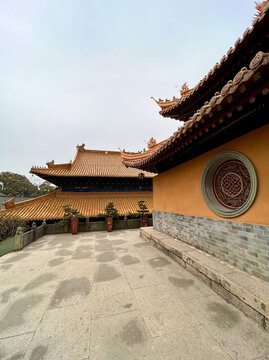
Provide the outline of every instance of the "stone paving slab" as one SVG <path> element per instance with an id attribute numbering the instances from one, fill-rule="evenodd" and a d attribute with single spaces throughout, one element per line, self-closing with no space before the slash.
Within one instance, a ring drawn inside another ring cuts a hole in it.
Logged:
<path id="1" fill-rule="evenodd" d="M 0 360 L 7 360 L 75 360 L 128 360 L 213 359 L 264 360 L 269 357 L 269 336 L 258 325 L 220 297 L 205 284 L 158 249 L 139 237 L 139 230 L 124 230 L 109 232 L 92 232 L 75 235 L 66 234 L 54 235 L 46 235 L 17 253 L 10 253 L 0 259 Z M 179 251 L 183 254 L 194 251 L 183 244 Z M 174 242 L 168 239 L 170 247 L 175 246 Z M 237 281 L 226 277 L 226 281 Z"/>
<path id="2" fill-rule="evenodd" d="M 0 339 L 0 359 L 22 359 L 27 348 L 33 337 L 34 333 L 35 332 L 31 332 L 29 333 L 8 338 Z"/>
<path id="3" fill-rule="evenodd" d="M 93 291 L 93 302 L 92 317 L 94 318 L 105 317 L 137 309 L 136 301 L 134 295 L 129 286 L 127 280 L 126 283 L 121 283 L 120 287 L 109 286 L 105 283 L 101 283 L 95 284 Z"/>
<path id="4" fill-rule="evenodd" d="M 140 263 L 138 264 L 134 264 L 131 266 L 127 266 L 124 268 L 125 276 L 126 276 L 130 286 L 132 290 L 133 289 L 148 287 L 161 284 L 161 283 L 165 283 L 166 279 L 162 279 L 156 271 L 152 269 L 149 265 L 145 264 L 146 265 L 141 265 Z"/>
<path id="5" fill-rule="evenodd" d="M 53 290 L 49 293 L 46 289 L 45 291 L 36 291 L 31 294 L 24 295 L 19 293 L 12 302 L 9 303 L 1 309 L 0 318 L 0 339 L 5 337 L 9 337 L 35 331 L 37 328 L 41 319 L 42 315 L 47 308 L 50 300 L 50 296 L 53 294 Z"/>
<path id="6" fill-rule="evenodd" d="M 222 301 L 222 300 L 218 295 L 214 294 L 211 296 L 205 297 L 198 299 L 188 300 L 187 305 L 194 315 L 213 337 L 216 341 L 224 347 L 231 358 L 238 360 L 245 359 L 243 360 L 259 359 L 269 355 L 269 334 L 263 331 L 261 332 L 258 326 L 247 318 L 232 305 Z"/>
<path id="7" fill-rule="evenodd" d="M 176 360 L 180 359 L 191 360 L 197 359 L 202 360 L 231 360 L 230 356 L 220 347 L 217 341 L 213 339 L 206 329 L 201 325 L 189 328 L 185 328 L 164 336 L 162 337 L 157 337 L 153 339 L 154 343 L 160 354 L 163 359 L 172 360 Z"/>
<path id="8" fill-rule="evenodd" d="M 92 328 L 92 338 L 90 359 L 107 360 L 109 359 L 114 360 L 122 359 L 131 360 L 142 359 L 155 360 L 159 358 L 156 349 L 145 325 L 144 320 L 139 311 L 133 311 L 116 315 L 109 318 L 101 318 L 93 321 Z"/>
<path id="9" fill-rule="evenodd" d="M 166 292 L 167 289 L 161 285 L 152 287 L 142 288 L 134 290 L 137 301 L 147 327 L 152 337 L 160 336 L 182 329 L 199 325 L 200 323 L 177 297 L 171 296 L 170 292 Z"/>
<path id="10" fill-rule="evenodd" d="M 81 360 L 87 358 L 89 355 L 89 343 L 91 319 L 91 303 L 89 302 L 47 310 L 45 313 L 34 335 L 25 355 L 24 359 L 31 360 L 34 358 L 39 359 L 74 359 Z"/>

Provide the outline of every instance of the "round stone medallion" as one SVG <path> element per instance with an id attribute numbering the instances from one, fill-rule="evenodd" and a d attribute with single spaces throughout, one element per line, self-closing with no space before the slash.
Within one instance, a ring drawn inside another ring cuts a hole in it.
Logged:
<path id="1" fill-rule="evenodd" d="M 203 171 L 201 182 L 201 189 L 205 201 L 212 211 L 221 216 L 226 217 L 234 217 L 239 215 L 246 211 L 252 204 L 255 198 L 257 190 L 257 176 L 254 168 L 252 164 L 243 154 L 233 151 L 225 151 L 215 155 L 206 165 Z"/>

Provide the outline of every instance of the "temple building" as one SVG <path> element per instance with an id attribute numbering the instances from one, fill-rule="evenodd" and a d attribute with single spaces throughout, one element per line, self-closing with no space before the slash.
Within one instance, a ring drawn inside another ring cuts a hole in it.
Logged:
<path id="1" fill-rule="evenodd" d="M 155 229 L 186 242 L 233 265 L 269 282 L 269 126 L 268 122 L 269 116 L 269 1 L 264 1 L 261 5 L 251 28 L 246 30 L 243 34 L 216 65 L 193 89 L 188 89 L 185 83 L 180 96 L 171 100 L 155 100 L 160 107 L 161 116 L 183 121 L 183 125 L 168 139 L 154 146 L 154 150 L 138 154 L 122 152 L 122 160 L 127 167 L 157 173 L 153 180 L 153 225 Z"/>
<path id="2" fill-rule="evenodd" d="M 56 185 L 58 189 L 52 193 L 26 201 L 15 204 L 13 198 L 5 202 L 6 210 L 0 210 L 0 213 L 9 213 L 20 217 L 28 221 L 47 220 L 54 220 L 61 219 L 64 213 L 63 206 L 68 205 L 77 210 L 87 218 L 97 217 L 99 213 L 104 212 L 105 205 L 109 202 L 114 202 L 120 216 L 125 216 L 135 212 L 138 208 L 138 201 L 144 200 L 150 211 L 152 211 L 153 202 L 152 189 L 152 179 L 154 174 L 146 171 L 142 171 L 135 169 L 127 169 L 122 163 L 120 151 L 112 151 L 86 150 L 84 143 L 80 146 L 77 146 L 77 150 L 75 158 L 73 162 L 61 164 L 55 164 L 54 161 L 48 162 L 46 167 L 32 167 L 30 173 L 34 174 Z"/>

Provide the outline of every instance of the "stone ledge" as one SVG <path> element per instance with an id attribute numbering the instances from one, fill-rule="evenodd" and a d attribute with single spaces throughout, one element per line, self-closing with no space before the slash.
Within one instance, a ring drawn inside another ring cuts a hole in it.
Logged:
<path id="1" fill-rule="evenodd" d="M 146 228 L 140 228 L 140 236 L 158 248 L 166 253 L 177 262 L 205 282 L 210 285 L 213 290 L 242 311 L 269 331 L 269 284 L 264 281 L 236 268 L 231 265 L 216 258 L 162 232 L 157 231 L 151 226 Z"/>

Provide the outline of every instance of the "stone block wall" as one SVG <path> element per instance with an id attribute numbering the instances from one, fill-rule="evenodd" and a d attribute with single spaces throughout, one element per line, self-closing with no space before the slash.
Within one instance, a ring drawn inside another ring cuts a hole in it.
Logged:
<path id="1" fill-rule="evenodd" d="M 269 226 L 250 224 L 233 221 L 220 220 L 163 212 L 153 211 L 153 225 L 156 230 L 166 233 L 187 243 L 213 255 L 222 260 L 226 261 L 235 266 L 269 282 Z"/>

